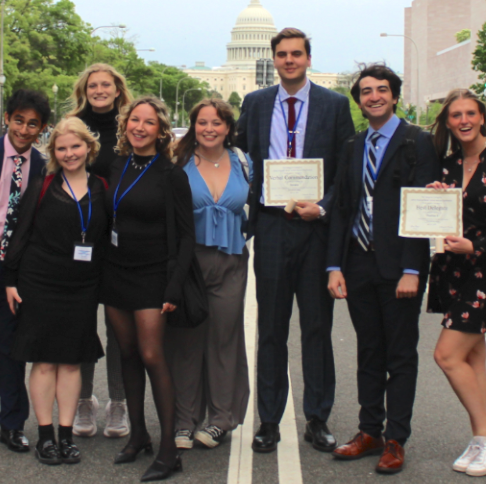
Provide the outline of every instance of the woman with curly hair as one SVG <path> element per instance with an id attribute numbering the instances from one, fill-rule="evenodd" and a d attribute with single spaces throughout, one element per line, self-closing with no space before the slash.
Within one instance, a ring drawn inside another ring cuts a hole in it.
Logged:
<path id="1" fill-rule="evenodd" d="M 96 138 L 78 118 L 62 120 L 55 128 L 48 143 L 47 176 L 35 179 L 29 186 L 20 206 L 19 221 L 12 238 L 5 261 L 7 297 L 12 313 L 19 307 L 19 322 L 11 354 L 14 359 L 33 363 L 30 379 L 30 394 L 39 426 L 39 438 L 36 448 L 36 456 L 42 464 L 76 463 L 80 461 L 80 453 L 72 439 L 72 428 L 81 386 L 80 364 L 84 362 L 93 363 L 104 354 L 97 333 L 97 311 L 101 270 L 101 261 L 107 233 L 108 221 L 105 204 L 105 181 L 87 173 L 86 166 L 96 158 L 100 146 Z M 59 412 L 59 438 L 57 444 L 53 426 L 53 400 L 57 400 Z"/>
<path id="2" fill-rule="evenodd" d="M 101 298 L 121 349 L 123 378 L 131 426 L 131 435 L 128 443 L 115 459 L 116 464 L 133 462 L 142 450 L 152 451 L 152 443 L 146 427 L 144 415 L 145 370 L 148 374 L 161 427 L 161 441 L 157 458 L 144 475 L 142 481 L 166 479 L 174 470 L 181 470 L 181 462 L 174 443 L 174 389 L 164 353 L 163 344 L 167 313 L 173 311 L 180 302 L 182 285 L 190 265 L 194 249 L 194 228 L 191 192 L 185 171 L 171 163 L 171 136 L 169 120 L 165 105 L 154 97 L 146 96 L 139 98 L 122 109 L 119 122 L 117 151 L 121 154 L 113 164 L 109 180 L 108 205 L 112 220 L 111 239 L 105 262 Z M 167 215 L 165 187 L 166 182 L 172 187 L 176 226 L 179 244 L 175 271 L 169 279 L 167 271 L 168 254 L 166 221 Z"/>
<path id="3" fill-rule="evenodd" d="M 435 254 L 431 269 L 428 302 L 428 311 L 444 313 L 443 328 L 437 343 L 434 356 L 469 415 L 473 437 L 463 454 L 453 463 L 453 470 L 473 476 L 486 476 L 486 349 L 484 333 L 486 329 L 486 147 L 485 106 L 474 93 L 466 89 L 455 89 L 448 94 L 432 128 L 435 134 L 434 143 L 442 162 L 442 179 L 428 186 L 435 189 L 461 188 L 463 198 L 463 237 L 448 236 L 445 240 L 445 254 Z M 453 154 L 447 154 L 449 146 Z"/>
<path id="4" fill-rule="evenodd" d="M 107 64 L 97 63 L 85 69 L 76 81 L 71 99 L 73 108 L 67 117 L 77 117 L 84 121 L 90 130 L 99 135 L 100 150 L 96 159 L 89 169 L 91 173 L 108 178 L 111 167 L 117 155 L 114 149 L 117 143 L 116 135 L 118 128 L 117 117 L 121 108 L 133 100 L 125 79 L 115 68 Z M 106 421 L 104 435 L 112 438 L 123 437 L 130 433 L 121 370 L 121 360 L 119 347 L 111 327 L 107 324 L 106 360 L 109 400 L 106 406 Z M 91 437 L 97 434 L 96 416 L 99 404 L 93 390 L 95 364 L 82 364 L 81 368 L 82 376 L 82 388 L 73 430 L 76 436 Z M 107 318 L 105 311 L 105 323 Z"/>

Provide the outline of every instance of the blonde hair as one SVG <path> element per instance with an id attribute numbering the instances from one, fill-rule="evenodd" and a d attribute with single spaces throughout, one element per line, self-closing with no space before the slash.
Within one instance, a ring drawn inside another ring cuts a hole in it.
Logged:
<path id="1" fill-rule="evenodd" d="M 72 117 L 63 119 L 58 123 L 52 132 L 47 147 L 47 152 L 49 159 L 46 165 L 47 174 L 53 174 L 60 170 L 60 165 L 55 156 L 55 149 L 56 139 L 60 136 L 67 134 L 72 134 L 76 136 L 87 143 L 89 151 L 87 157 L 86 164 L 91 164 L 95 159 L 100 149 L 100 144 L 98 141 L 99 135 L 94 135 L 87 127 L 83 121 L 76 117 Z"/>
<path id="2" fill-rule="evenodd" d="M 133 97 L 128 87 L 125 77 L 109 64 L 100 63 L 96 63 L 85 69 L 80 75 L 74 86 L 73 92 L 70 98 L 72 106 L 72 110 L 65 116 L 70 117 L 74 116 L 81 117 L 85 114 L 89 104 L 86 93 L 88 81 L 91 74 L 99 72 L 105 72 L 109 74 L 113 77 L 116 88 L 120 93 L 115 100 L 115 106 L 119 112 L 123 106 L 133 101 Z"/>
<path id="3" fill-rule="evenodd" d="M 118 124 L 118 130 L 117 134 L 118 142 L 115 151 L 121 155 L 129 155 L 132 151 L 132 147 L 127 138 L 126 132 L 128 120 L 133 110 L 138 106 L 144 104 L 150 105 L 154 110 L 159 122 L 159 136 L 156 142 L 156 151 L 170 160 L 172 157 L 172 149 L 171 144 L 173 140 L 168 113 L 165 104 L 155 97 L 150 95 L 146 95 L 138 98 L 122 108 L 121 113 L 117 116 Z"/>

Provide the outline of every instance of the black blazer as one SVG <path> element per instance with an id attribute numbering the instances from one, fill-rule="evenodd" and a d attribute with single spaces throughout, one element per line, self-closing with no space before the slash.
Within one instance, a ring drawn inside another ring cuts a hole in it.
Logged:
<path id="1" fill-rule="evenodd" d="M 345 96 L 312 83 L 309 94 L 309 106 L 303 155 L 306 158 L 324 158 L 324 199 L 318 203 L 328 212 L 333 191 L 331 189 L 337 170 L 338 155 L 346 139 L 354 134 L 354 127 L 350 113 L 349 102 Z M 253 178 L 249 201 L 250 202 L 249 235 L 253 232 L 252 228 L 256 220 L 258 204 L 261 196 L 263 177 L 263 160 L 268 159 L 269 153 L 271 121 L 278 89 L 278 84 L 265 89 L 253 92 L 245 96 L 237 128 L 237 146 L 249 154 L 253 161 Z"/>
<path id="2" fill-rule="evenodd" d="M 413 182 L 408 184 L 411 167 L 403 155 L 405 134 L 408 123 L 402 119 L 386 150 L 374 189 L 373 212 L 373 237 L 377 262 L 381 276 L 387 279 L 400 279 L 404 269 L 411 269 L 419 271 L 421 275 L 427 275 L 429 264 L 429 240 L 425 239 L 402 238 L 398 236 L 400 203 L 400 190 L 402 186 L 410 186 L 423 187 L 427 184 L 439 179 L 440 171 L 438 159 L 429 133 L 421 132 L 416 140 L 417 160 Z M 331 215 L 327 267 L 339 267 L 345 272 L 348 252 L 354 224 L 361 202 L 364 188 L 363 181 L 363 161 L 366 131 L 355 136 L 353 150 L 343 149 L 336 187 L 335 197 Z M 398 162 L 400 167 L 400 181 L 394 179 L 394 173 Z"/>

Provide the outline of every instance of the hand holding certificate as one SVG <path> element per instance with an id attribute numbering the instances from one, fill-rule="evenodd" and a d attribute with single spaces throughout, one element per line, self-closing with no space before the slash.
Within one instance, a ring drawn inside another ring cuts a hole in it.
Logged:
<path id="1" fill-rule="evenodd" d="M 450 236 L 462 237 L 462 189 L 458 188 L 446 189 L 422 188 L 413 188 L 403 187 L 401 191 L 401 201 L 399 235 L 403 237 L 426 238 L 444 238 Z"/>
<path id="2" fill-rule="evenodd" d="M 322 199 L 324 195 L 324 184 L 323 159 L 284 159 L 282 160 L 264 160 L 264 197 L 266 206 L 286 206 L 293 199 L 294 202 L 310 202 L 315 203 Z"/>

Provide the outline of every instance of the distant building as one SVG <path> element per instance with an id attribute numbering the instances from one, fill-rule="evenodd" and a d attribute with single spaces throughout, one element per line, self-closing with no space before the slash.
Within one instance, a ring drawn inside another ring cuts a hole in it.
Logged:
<path id="1" fill-rule="evenodd" d="M 418 61 L 417 51 L 410 40 L 404 38 L 404 58 L 405 62 L 403 95 L 405 103 L 419 104 L 423 110 L 427 101 L 442 100 L 452 88 L 468 88 L 477 81 L 478 73 L 472 70 L 471 61 L 477 42 L 477 33 L 486 21 L 486 0 L 413 0 L 411 7 L 405 9 L 405 28 L 404 35 L 414 40 L 418 50 Z M 454 34 L 464 29 L 471 29 L 471 39 L 458 43 Z"/>
<path id="2" fill-rule="evenodd" d="M 270 43 L 272 37 L 276 35 L 278 31 L 274 24 L 272 15 L 260 4 L 260 0 L 251 0 L 249 6 L 238 15 L 235 26 L 231 32 L 231 40 L 227 45 L 227 61 L 223 66 L 211 68 L 201 61 L 196 62 L 195 66 L 183 70 L 190 76 L 198 78 L 208 83 L 211 89 L 220 93 L 223 99 L 227 100 L 232 92 L 237 92 L 243 100 L 245 95 L 258 89 L 255 76 L 256 70 L 256 60 L 263 58 L 272 58 Z M 349 87 L 349 76 L 333 73 L 322 73 L 313 69 L 308 69 L 308 77 L 317 84 L 329 88 L 333 88 L 337 86 Z M 274 84 L 279 82 L 277 74 L 275 72 Z"/>

